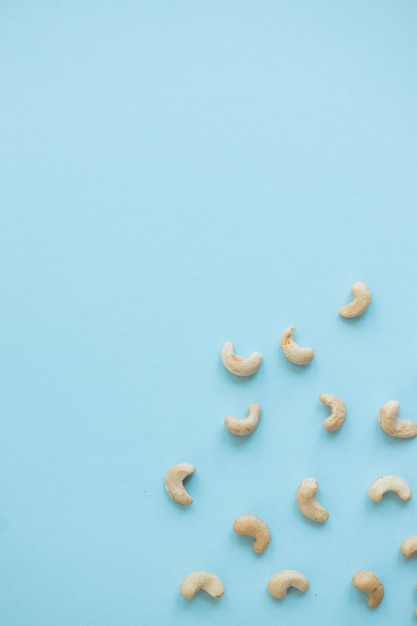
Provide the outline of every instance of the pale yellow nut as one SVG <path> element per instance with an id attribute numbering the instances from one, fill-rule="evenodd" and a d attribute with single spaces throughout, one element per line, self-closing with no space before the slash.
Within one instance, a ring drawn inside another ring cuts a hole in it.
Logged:
<path id="1" fill-rule="evenodd" d="M 354 296 L 354 299 L 348 304 L 339 309 L 339 314 L 345 318 L 353 318 L 358 316 L 365 312 L 365 311 L 369 306 L 371 302 L 371 293 L 368 287 L 361 281 L 354 283 L 351 288 Z"/>
<path id="2" fill-rule="evenodd" d="M 370 499 L 375 502 L 380 502 L 384 494 L 388 492 L 393 492 L 399 496 L 404 501 L 409 501 L 412 496 L 411 490 L 405 480 L 398 476 L 392 475 L 386 475 L 375 480 L 369 487 L 368 494 Z"/>
<path id="3" fill-rule="evenodd" d="M 238 517 L 233 524 L 233 530 L 240 535 L 248 535 L 254 537 L 255 541 L 253 545 L 253 550 L 258 554 L 264 552 L 270 543 L 270 531 L 268 526 L 262 519 L 250 514 L 245 514 Z"/>
<path id="4" fill-rule="evenodd" d="M 248 416 L 245 418 L 238 418 L 231 416 L 226 416 L 224 423 L 228 431 L 234 435 L 245 436 L 253 432 L 257 428 L 261 415 L 261 406 L 257 403 L 253 403 L 248 406 Z"/>
<path id="5" fill-rule="evenodd" d="M 380 579 L 373 572 L 367 571 L 360 571 L 355 574 L 352 579 L 354 586 L 359 590 L 368 594 L 368 607 L 375 608 L 382 602 L 384 595 L 384 588 Z"/>
<path id="6" fill-rule="evenodd" d="M 344 404 L 340 399 L 335 396 L 328 394 L 322 394 L 318 397 L 324 404 L 330 407 L 331 413 L 328 418 L 324 421 L 323 426 L 327 431 L 332 432 L 340 429 L 344 422 L 346 415 L 346 408 Z"/>
<path id="7" fill-rule="evenodd" d="M 195 467 L 188 463 L 178 463 L 170 468 L 166 473 L 165 478 L 165 487 L 170 497 L 179 504 L 184 505 L 189 505 L 193 502 L 193 498 L 187 492 L 183 484 L 184 479 L 195 472 Z"/>
<path id="8" fill-rule="evenodd" d="M 316 495 L 319 485 L 316 479 L 308 478 L 302 481 L 298 487 L 296 499 L 298 507 L 302 514 L 309 519 L 316 522 L 325 522 L 329 517 L 329 513 L 318 501 Z"/>
<path id="9" fill-rule="evenodd" d="M 305 365 L 312 361 L 314 357 L 314 352 L 312 348 L 306 347 L 301 347 L 292 339 L 297 327 L 291 326 L 284 331 L 281 337 L 281 348 L 285 357 L 291 362 L 298 365 Z"/>
<path id="10" fill-rule="evenodd" d="M 401 545 L 400 549 L 403 555 L 407 558 L 409 558 L 416 555 L 417 553 L 417 535 L 411 535 L 405 539 Z"/>
<path id="11" fill-rule="evenodd" d="M 180 586 L 180 592 L 186 599 L 192 599 L 198 591 L 203 590 L 214 598 L 220 598 L 224 593 L 224 586 L 219 577 L 212 573 L 205 571 L 197 571 L 191 573 L 185 577 Z"/>
<path id="12" fill-rule="evenodd" d="M 238 376 L 249 376 L 254 374 L 259 368 L 262 362 L 262 355 L 257 352 L 253 352 L 250 356 L 244 358 L 235 354 L 233 344 L 231 341 L 227 341 L 224 345 L 221 351 L 221 360 L 228 371 Z"/>
<path id="13" fill-rule="evenodd" d="M 269 592 L 274 598 L 282 599 L 286 597 L 288 589 L 291 587 L 295 587 L 302 592 L 306 592 L 309 588 L 309 582 L 307 577 L 298 571 L 292 570 L 281 570 L 273 575 L 270 579 L 267 586 Z"/>
<path id="14" fill-rule="evenodd" d="M 417 436 L 417 424 L 410 420 L 398 419 L 397 417 L 400 407 L 399 401 L 391 400 L 385 403 L 384 403 L 380 410 L 378 419 L 381 429 L 387 434 L 393 437 L 402 438 L 411 438 Z"/>

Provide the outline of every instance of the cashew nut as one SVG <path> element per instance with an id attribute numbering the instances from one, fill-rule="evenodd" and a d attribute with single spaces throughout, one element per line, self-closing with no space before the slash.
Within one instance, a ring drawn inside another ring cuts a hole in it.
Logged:
<path id="1" fill-rule="evenodd" d="M 322 394 L 318 397 L 324 404 L 330 407 L 332 412 L 328 418 L 324 421 L 323 426 L 327 431 L 332 432 L 340 429 L 344 422 L 346 415 L 346 408 L 344 404 L 340 399 L 335 396 L 328 394 Z"/>
<path id="2" fill-rule="evenodd" d="M 309 588 L 309 582 L 306 576 L 299 572 L 294 570 L 281 570 L 273 575 L 270 579 L 267 586 L 269 592 L 274 598 L 282 599 L 286 597 L 288 589 L 291 587 L 296 587 L 299 591 L 306 592 Z"/>
<path id="3" fill-rule="evenodd" d="M 224 593 L 224 586 L 219 577 L 212 573 L 205 571 L 197 571 L 191 573 L 185 577 L 180 586 L 180 592 L 186 599 L 192 599 L 197 592 L 202 589 L 214 598 L 220 598 Z"/>
<path id="4" fill-rule="evenodd" d="M 329 514 L 327 510 L 319 504 L 316 495 L 319 485 L 316 479 L 308 478 L 302 481 L 298 487 L 296 499 L 298 507 L 302 514 L 309 519 L 316 522 L 324 522 L 329 518 Z"/>
<path id="5" fill-rule="evenodd" d="M 378 419 L 381 429 L 387 434 L 393 437 L 402 438 L 411 438 L 417 436 L 417 424 L 410 420 L 396 418 L 400 408 L 400 403 L 394 399 L 383 404 L 380 410 Z"/>
<path id="6" fill-rule="evenodd" d="M 416 555 L 417 553 L 417 535 L 411 535 L 405 539 L 401 545 L 400 549 L 403 555 L 407 558 L 409 558 Z"/>
<path id="7" fill-rule="evenodd" d="M 386 475 L 375 480 L 369 487 L 368 494 L 370 499 L 375 502 L 381 502 L 383 495 L 387 492 L 394 492 L 404 501 L 409 501 L 412 496 L 411 490 L 405 480 L 398 476 L 390 475 Z"/>
<path id="8" fill-rule="evenodd" d="M 367 571 L 360 571 L 353 576 L 352 580 L 355 587 L 360 590 L 368 594 L 369 599 L 368 604 L 369 607 L 374 608 L 382 602 L 384 595 L 384 588 L 381 581 L 373 572 Z"/>
<path id="9" fill-rule="evenodd" d="M 283 333 L 281 339 L 281 348 L 286 358 L 291 362 L 300 365 L 308 364 L 314 357 L 314 352 L 312 348 L 306 348 L 302 347 L 293 341 L 293 335 L 297 328 L 293 326 L 286 329 Z"/>
<path id="10" fill-rule="evenodd" d="M 248 535 L 254 537 L 255 541 L 253 545 L 253 550 L 258 554 L 264 552 L 270 543 L 270 531 L 267 524 L 262 519 L 250 514 L 245 514 L 238 517 L 233 524 L 233 530 L 240 535 Z"/>
<path id="11" fill-rule="evenodd" d="M 231 341 L 227 341 L 224 345 L 221 351 L 221 358 L 224 365 L 230 372 L 238 376 L 249 376 L 255 373 L 259 368 L 262 362 L 262 355 L 257 352 L 253 352 L 249 357 L 245 358 L 239 356 L 234 353 L 233 343 Z"/>
<path id="12" fill-rule="evenodd" d="M 248 406 L 248 416 L 242 419 L 231 416 L 226 416 L 224 423 L 227 429 L 234 435 L 243 436 L 247 435 L 253 432 L 258 425 L 261 415 L 261 406 L 257 403 L 253 403 Z"/>
<path id="13" fill-rule="evenodd" d="M 371 293 L 368 287 L 362 282 L 357 282 L 351 286 L 354 297 L 354 299 L 348 304 L 339 309 L 339 314 L 345 318 L 353 318 L 358 316 L 365 312 L 371 302 Z"/>
<path id="14" fill-rule="evenodd" d="M 178 463 L 170 468 L 166 473 L 165 478 L 165 487 L 170 497 L 179 504 L 184 505 L 188 505 L 192 503 L 193 499 L 187 492 L 183 484 L 183 481 L 186 477 L 195 472 L 195 467 L 188 463 Z"/>

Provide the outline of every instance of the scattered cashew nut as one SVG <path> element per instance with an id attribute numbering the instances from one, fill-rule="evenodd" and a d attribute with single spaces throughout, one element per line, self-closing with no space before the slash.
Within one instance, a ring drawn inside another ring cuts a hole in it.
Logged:
<path id="1" fill-rule="evenodd" d="M 417 553 L 417 535 L 411 535 L 405 539 L 401 545 L 400 549 L 403 555 L 407 558 L 409 558 L 416 555 Z"/>
<path id="2" fill-rule="evenodd" d="M 214 598 L 220 598 L 224 593 L 224 586 L 219 577 L 212 573 L 205 571 L 197 571 L 191 573 L 185 577 L 180 586 L 180 591 L 181 595 L 190 600 L 201 589 L 205 591 Z"/>
<path id="3" fill-rule="evenodd" d="M 233 524 L 233 530 L 240 535 L 248 535 L 254 537 L 255 541 L 253 545 L 253 550 L 258 554 L 264 552 L 270 543 L 270 531 L 268 526 L 262 519 L 250 514 L 245 514 L 238 517 Z"/>
<path id="4" fill-rule="evenodd" d="M 259 368 L 262 362 L 262 355 L 257 352 L 253 352 L 249 357 L 245 358 L 239 356 L 234 353 L 233 343 L 231 341 L 227 341 L 224 345 L 221 351 L 221 360 L 228 371 L 238 376 L 249 376 L 255 373 Z"/>
<path id="5" fill-rule="evenodd" d="M 258 425 L 261 415 L 261 406 L 257 403 L 253 403 L 248 406 L 248 416 L 242 419 L 231 416 L 226 416 L 224 423 L 229 432 L 235 435 L 241 436 L 245 436 L 253 432 Z"/>
<path id="6" fill-rule="evenodd" d="M 380 410 L 378 419 L 381 429 L 387 434 L 393 437 L 402 438 L 411 438 L 417 436 L 417 424 L 410 420 L 396 418 L 400 408 L 400 402 L 395 400 L 391 400 L 385 403 L 384 403 Z"/>
<path id="7" fill-rule="evenodd" d="M 369 598 L 368 603 L 368 607 L 375 608 L 382 602 L 384 595 L 384 588 L 380 579 L 373 572 L 367 571 L 360 571 L 355 574 L 352 579 L 354 586 L 359 590 L 367 593 Z"/>
<path id="8" fill-rule="evenodd" d="M 371 302 L 371 293 L 368 287 L 362 282 L 357 282 L 351 286 L 354 297 L 354 299 L 348 304 L 339 309 L 339 314 L 345 318 L 353 318 L 358 316 L 365 312 Z"/>
<path id="9" fill-rule="evenodd" d="M 298 365 L 305 365 L 312 361 L 314 357 L 314 352 L 312 348 L 300 347 L 293 339 L 293 335 L 297 327 L 291 326 L 284 331 L 281 337 L 281 348 L 285 356 L 289 361 Z"/>
<path id="10" fill-rule="evenodd" d="M 299 572 L 294 570 L 281 570 L 273 575 L 270 579 L 267 586 L 269 592 L 274 598 L 282 599 L 286 597 L 288 589 L 291 587 L 296 587 L 299 591 L 306 592 L 309 588 L 309 582 L 306 576 Z"/>
<path id="11" fill-rule="evenodd" d="M 409 501 L 412 496 L 411 490 L 405 480 L 398 476 L 390 475 L 386 475 L 375 480 L 369 487 L 368 494 L 370 499 L 375 502 L 380 502 L 384 494 L 388 492 L 394 492 L 404 501 Z"/>
<path id="12" fill-rule="evenodd" d="M 193 502 L 193 498 L 188 493 L 183 485 L 183 481 L 186 477 L 195 472 L 195 467 L 188 463 L 178 463 L 170 468 L 166 473 L 165 478 L 165 487 L 170 497 L 179 504 L 184 505 L 189 505 Z"/>
<path id="13" fill-rule="evenodd" d="M 296 499 L 298 507 L 302 514 L 309 519 L 316 522 L 325 522 L 329 517 L 329 513 L 324 507 L 320 505 L 316 496 L 319 484 L 314 478 L 307 478 L 302 481 L 298 487 Z"/>
<path id="14" fill-rule="evenodd" d="M 332 432 L 340 429 L 344 422 L 346 415 L 346 408 L 344 404 L 340 399 L 335 396 L 328 394 L 322 394 L 318 397 L 324 404 L 330 407 L 332 412 L 328 418 L 324 421 L 323 426 L 327 431 Z"/>

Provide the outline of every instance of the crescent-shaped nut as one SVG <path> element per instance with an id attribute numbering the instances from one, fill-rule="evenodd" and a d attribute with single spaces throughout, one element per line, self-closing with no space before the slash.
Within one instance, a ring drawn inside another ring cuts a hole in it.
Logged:
<path id="1" fill-rule="evenodd" d="M 319 484 L 314 478 L 307 478 L 302 481 L 298 487 L 296 499 L 298 507 L 302 514 L 309 519 L 316 522 L 325 522 L 329 517 L 328 511 L 322 506 L 319 503 L 316 496 Z"/>
<path id="2" fill-rule="evenodd" d="M 417 535 L 411 535 L 405 539 L 401 545 L 400 549 L 403 555 L 407 558 L 409 558 L 416 555 L 417 553 Z"/>
<path id="3" fill-rule="evenodd" d="M 409 501 L 412 496 L 411 490 L 405 480 L 398 476 L 392 475 L 386 475 L 375 480 L 369 487 L 368 494 L 370 499 L 375 502 L 380 502 L 384 494 L 388 492 L 394 492 L 404 501 Z"/>
<path id="4" fill-rule="evenodd" d="M 221 351 L 221 360 L 228 371 L 238 376 L 249 376 L 254 374 L 259 368 L 262 362 L 262 355 L 257 352 L 253 352 L 249 357 L 245 358 L 239 356 L 234 353 L 233 343 L 231 341 L 227 341 L 224 345 Z"/>
<path id="5" fill-rule="evenodd" d="M 170 468 L 166 473 L 165 478 L 165 487 L 170 497 L 179 504 L 184 505 L 189 505 L 193 502 L 193 498 L 187 492 L 183 484 L 184 479 L 195 472 L 195 467 L 188 463 L 178 463 Z"/>
<path id="6" fill-rule="evenodd" d="M 258 554 L 264 552 L 270 543 L 270 531 L 268 526 L 262 519 L 250 514 L 245 514 L 238 517 L 233 524 L 233 530 L 240 535 L 248 535 L 254 537 L 255 541 L 253 545 L 253 550 Z"/>
<path id="7" fill-rule="evenodd" d="M 292 570 L 281 570 L 273 575 L 268 582 L 267 588 L 270 594 L 275 598 L 282 599 L 286 597 L 288 589 L 291 587 L 296 587 L 299 591 L 306 592 L 309 588 L 309 582 L 307 577 L 298 571 Z"/>
<path id="8" fill-rule="evenodd" d="M 261 406 L 257 403 L 253 403 L 248 406 L 248 416 L 242 419 L 231 416 L 226 416 L 224 423 L 228 431 L 234 435 L 245 436 L 253 432 L 257 428 L 261 415 Z"/>
<path id="9" fill-rule="evenodd" d="M 294 343 L 293 337 L 296 327 L 292 326 L 284 331 L 281 337 L 281 348 L 286 358 L 291 362 L 298 365 L 305 365 L 312 361 L 314 357 L 314 352 L 312 348 L 302 347 L 295 342 Z"/>
<path id="10" fill-rule="evenodd" d="M 328 394 L 322 394 L 318 397 L 324 404 L 330 407 L 331 413 L 328 418 L 324 421 L 323 426 L 327 431 L 332 432 L 340 429 L 344 422 L 346 415 L 346 408 L 344 404 L 340 399 L 335 396 Z"/>
<path id="11" fill-rule="evenodd" d="M 368 287 L 361 281 L 354 283 L 351 288 L 354 296 L 354 299 L 348 304 L 339 309 L 339 314 L 345 318 L 353 318 L 358 316 L 365 312 L 365 311 L 369 306 L 371 302 L 371 293 Z"/>
<path id="12" fill-rule="evenodd" d="M 402 438 L 411 438 L 417 436 L 417 424 L 410 420 L 398 419 L 397 417 L 400 407 L 399 401 L 391 400 L 382 405 L 381 409 L 380 409 L 378 421 L 381 428 L 385 433 L 393 437 Z"/>
<path id="13" fill-rule="evenodd" d="M 204 590 L 211 596 L 214 598 L 220 598 L 224 593 L 224 586 L 219 577 L 212 573 L 205 571 L 197 571 L 191 573 L 185 577 L 180 586 L 180 592 L 186 599 L 192 599 L 199 590 Z"/>
<path id="14" fill-rule="evenodd" d="M 368 607 L 375 608 L 382 602 L 384 595 L 384 588 L 380 579 L 373 572 L 367 571 L 360 571 L 355 574 L 352 579 L 354 586 L 359 590 L 367 593 L 369 598 L 368 603 Z"/>

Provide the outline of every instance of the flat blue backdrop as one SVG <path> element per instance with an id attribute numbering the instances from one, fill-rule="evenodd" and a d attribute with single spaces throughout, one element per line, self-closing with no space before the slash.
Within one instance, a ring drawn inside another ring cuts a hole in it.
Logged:
<path id="1" fill-rule="evenodd" d="M 175 1 L 102 1 L 3 0 L 0 7 L 1 189 L 0 267 L 1 277 L 0 406 L 0 621 L 2 626 L 67 626 L 324 625 L 415 624 L 417 561 L 404 559 L 398 549 L 404 538 L 417 532 L 417 440 L 391 440 L 377 426 L 378 409 L 389 398 L 401 401 L 401 416 L 417 420 L 417 226 L 416 129 L 417 5 L 413 0 Z M 211 569 L 223 579 L 227 591 L 218 603 L 201 594 L 189 603 L 177 591 L 183 577 L 195 569 Z M 331 514 L 323 527 L 309 523 L 295 508 L 296 485 L 308 475 L 319 479 L 321 500 Z M 256 349 L 264 355 L 263 367 L 252 380 L 235 379 L 222 367 L 218 352 L 228 338 L 243 356 Z M 165 471 L 180 460 L 195 464 L 197 472 L 187 483 L 195 503 L 184 510 L 169 499 L 163 485 Z M 270 524 L 273 542 L 261 557 L 253 553 L 250 540 L 236 536 L 230 526 L 245 511 L 260 516 Z M 299 569 L 311 579 L 308 594 L 293 592 L 281 603 L 266 593 L 268 577 L 281 568 Z M 408 504 L 390 496 L 376 506 L 367 497 L 368 485 L 387 472 L 405 477 L 416 495 Z M 279 349 L 280 334 L 288 325 L 297 325 L 297 341 L 315 348 L 316 358 L 308 368 L 297 368 L 286 362 Z M 224 430 L 224 415 L 244 416 L 250 402 L 260 402 L 264 414 L 255 435 L 239 441 Z M 342 320 L 336 312 L 351 299 L 350 285 L 358 279 L 368 283 L 375 297 L 369 311 L 356 321 Z M 350 579 L 359 569 L 373 569 L 385 583 L 386 598 L 374 612 Z M 342 430 L 330 436 L 321 426 L 328 412 L 317 397 L 325 391 L 345 400 L 349 414 Z"/>

